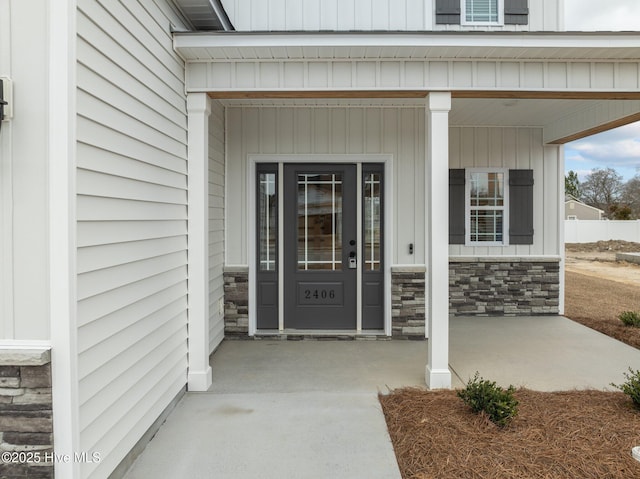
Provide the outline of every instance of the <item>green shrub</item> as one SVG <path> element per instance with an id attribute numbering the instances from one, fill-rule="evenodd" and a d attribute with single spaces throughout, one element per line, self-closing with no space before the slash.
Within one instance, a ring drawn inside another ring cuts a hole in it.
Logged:
<path id="1" fill-rule="evenodd" d="M 625 311 L 620 313 L 618 317 L 623 324 L 627 326 L 640 327 L 640 312 L 634 311 Z"/>
<path id="2" fill-rule="evenodd" d="M 495 382 L 491 382 L 480 377 L 477 371 L 473 378 L 469 380 L 465 388 L 456 393 L 476 414 L 482 411 L 486 413 L 492 422 L 501 427 L 507 425 L 511 419 L 517 415 L 517 410 L 518 402 L 513 395 L 515 389 L 511 384 L 507 390 L 497 386 Z"/>
<path id="3" fill-rule="evenodd" d="M 617 388 L 630 397 L 636 407 L 640 408 L 640 371 L 634 371 L 629 366 L 629 373 L 624 372 L 624 376 L 627 381 L 621 385 L 617 385 L 613 383 L 610 384 Z"/>

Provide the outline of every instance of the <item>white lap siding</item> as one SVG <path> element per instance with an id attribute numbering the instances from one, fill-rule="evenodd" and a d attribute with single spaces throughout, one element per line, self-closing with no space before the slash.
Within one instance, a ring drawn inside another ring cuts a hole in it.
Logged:
<path id="1" fill-rule="evenodd" d="M 223 275 L 224 255 L 224 199 L 225 177 L 225 147 L 224 143 L 225 131 L 224 107 L 218 102 L 212 102 L 211 114 L 209 118 L 209 299 L 210 303 L 209 334 L 209 351 L 213 352 L 223 339 L 224 333 L 224 313 L 223 309 L 224 285 Z"/>
<path id="2" fill-rule="evenodd" d="M 120 2 L 80 0 L 78 4 L 77 129 L 78 359 L 81 450 L 100 452 L 102 462 L 81 464 L 82 477 L 101 478 L 108 476 L 185 385 L 187 369 L 187 124 L 184 88 L 184 62 L 173 52 L 170 25 L 185 25 L 174 9 L 165 0 Z"/>

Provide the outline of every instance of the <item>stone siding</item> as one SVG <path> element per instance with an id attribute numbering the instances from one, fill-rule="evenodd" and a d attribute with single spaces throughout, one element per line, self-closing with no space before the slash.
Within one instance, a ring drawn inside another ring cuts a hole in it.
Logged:
<path id="1" fill-rule="evenodd" d="M 248 337 L 248 268 L 226 268 L 224 272 L 224 313 L 225 337 Z"/>
<path id="2" fill-rule="evenodd" d="M 560 283 L 559 260 L 550 258 L 459 258 L 450 260 L 449 269 L 450 313 L 456 315 L 514 316 L 558 314 Z"/>
<path id="3" fill-rule="evenodd" d="M 391 274 L 392 314 L 392 339 L 408 339 L 425 340 L 425 267 L 393 267 Z"/>
<path id="4" fill-rule="evenodd" d="M 54 477 L 53 462 L 50 455 L 53 451 L 52 407 L 51 390 L 51 374 L 50 363 L 42 365 L 7 365 L 7 361 L 2 361 L 0 367 L 0 452 L 14 454 L 16 461 L 0 461 L 0 477 L 9 479 L 20 478 L 48 479 Z M 20 458 L 19 453 L 29 454 L 25 457 L 38 458 L 30 462 L 23 462 Z"/>

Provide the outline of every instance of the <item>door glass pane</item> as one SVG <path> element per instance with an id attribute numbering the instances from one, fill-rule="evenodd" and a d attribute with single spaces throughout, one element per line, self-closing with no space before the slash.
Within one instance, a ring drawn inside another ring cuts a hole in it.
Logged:
<path id="1" fill-rule="evenodd" d="M 329 173 L 315 174 L 298 174 L 298 269 L 305 270 L 342 270 L 342 175 Z"/>
<path id="2" fill-rule="evenodd" d="M 380 228 L 381 224 L 381 175 L 378 173 L 367 173 L 364 177 L 364 267 L 365 271 L 376 271 L 380 270 L 381 234 Z"/>
<path id="3" fill-rule="evenodd" d="M 277 262 L 276 254 L 277 248 L 276 239 L 277 229 L 277 206 L 276 183 L 276 173 L 259 173 L 259 196 L 258 200 L 259 204 L 259 260 L 260 270 L 265 271 L 275 271 Z"/>

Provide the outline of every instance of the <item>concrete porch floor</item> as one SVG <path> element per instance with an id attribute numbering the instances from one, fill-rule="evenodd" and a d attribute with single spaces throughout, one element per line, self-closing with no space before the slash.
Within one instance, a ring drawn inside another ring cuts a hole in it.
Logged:
<path id="1" fill-rule="evenodd" d="M 403 386 L 423 387 L 427 345 L 425 341 L 261 341 L 225 341 L 212 357 L 213 385 L 208 393 L 187 393 L 126 475 L 128 479 L 163 477 L 188 478 L 396 478 L 400 476 L 376 393 Z M 453 387 L 461 387 L 477 370 L 484 377 L 505 386 L 512 384 L 539 390 L 564 390 L 576 388 L 608 388 L 610 382 L 620 383 L 628 367 L 640 368 L 640 351 L 561 317 L 507 318 L 458 318 L 450 320 L 450 365 Z"/>

